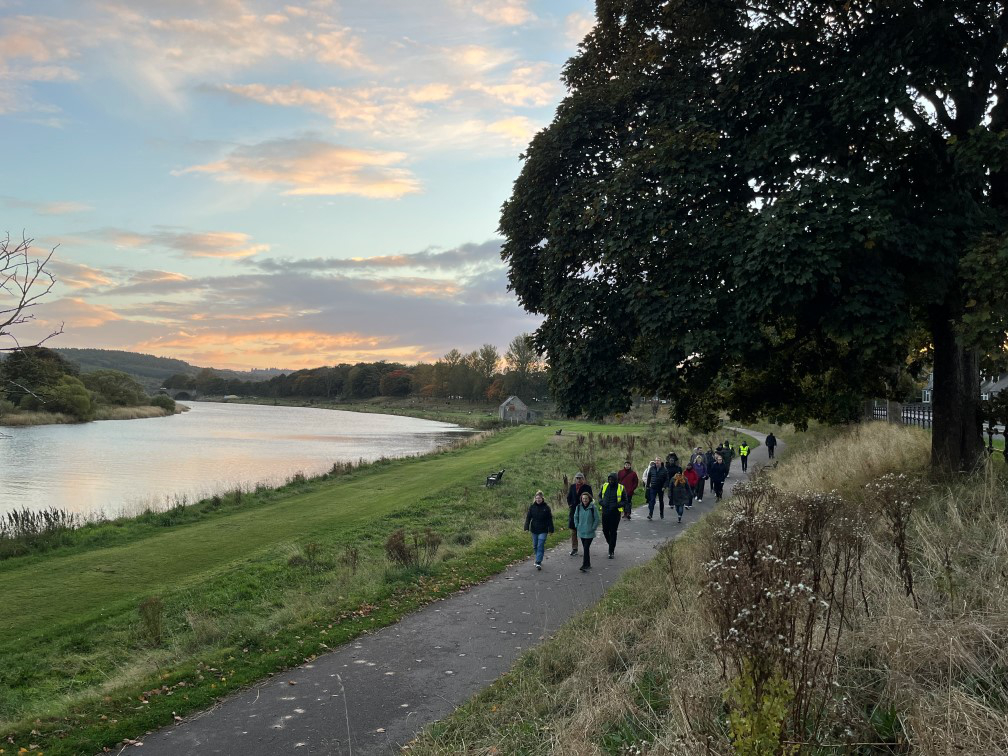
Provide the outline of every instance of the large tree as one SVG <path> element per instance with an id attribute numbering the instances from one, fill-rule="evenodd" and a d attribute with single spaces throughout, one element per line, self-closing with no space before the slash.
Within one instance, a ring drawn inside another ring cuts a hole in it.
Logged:
<path id="1" fill-rule="evenodd" d="M 569 91 L 550 125 L 533 139 L 501 222 L 512 286 L 527 309 L 546 316 L 535 341 L 551 362 L 554 396 L 564 410 L 594 414 L 627 408 L 633 389 L 670 396 L 679 419 L 703 419 L 725 409 L 740 420 L 762 415 L 795 423 L 854 420 L 865 397 L 894 395 L 909 362 L 923 355 L 935 370 L 933 465 L 967 470 L 981 454 L 978 387 L 981 356 L 1004 357 L 1006 314 L 983 310 L 1008 288 L 1006 256 L 1008 221 L 1008 10 L 1005 3 L 956 0 L 776 0 L 597 0 L 597 23 L 563 73 Z"/>

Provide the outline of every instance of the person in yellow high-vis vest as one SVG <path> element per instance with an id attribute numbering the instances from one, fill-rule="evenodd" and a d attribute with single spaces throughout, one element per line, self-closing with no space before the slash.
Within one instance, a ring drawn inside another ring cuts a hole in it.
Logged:
<path id="1" fill-rule="evenodd" d="M 750 448 L 747 442 L 739 442 L 738 451 L 741 462 L 741 467 L 743 472 L 747 471 L 748 457 L 750 453 Z"/>
<path id="2" fill-rule="evenodd" d="M 614 472 L 609 474 L 607 482 L 602 485 L 599 499 L 602 515 L 602 521 L 603 533 L 609 548 L 608 558 L 613 559 L 617 538 L 617 533 L 624 506 L 626 496 L 624 487 L 617 480 L 617 474 Z"/>

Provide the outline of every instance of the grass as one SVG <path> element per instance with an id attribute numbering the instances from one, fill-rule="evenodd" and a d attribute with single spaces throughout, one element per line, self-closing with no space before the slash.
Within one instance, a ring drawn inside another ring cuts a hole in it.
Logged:
<path id="1" fill-rule="evenodd" d="M 863 512 L 868 529 L 863 556 L 864 612 L 860 592 L 834 659 L 835 687 L 829 696 L 826 723 L 818 732 L 791 733 L 804 742 L 814 738 L 821 746 L 803 745 L 802 753 L 1008 753 L 1008 650 L 1008 484 L 1000 467 L 989 465 L 975 477 L 950 484 L 928 484 L 924 475 L 929 456 L 930 434 L 916 429 L 875 423 L 846 430 L 822 429 L 810 434 L 804 447 L 790 435 L 776 434 L 790 443 L 768 477 L 786 492 L 837 491 L 851 511 Z M 662 548 L 654 560 L 629 572 L 595 605 L 563 627 L 548 642 L 520 657 L 510 672 L 441 721 L 428 727 L 410 747 L 410 754 L 660 754 L 734 754 L 722 693 L 729 685 L 712 641 L 714 631 L 703 596 L 707 564 L 727 524 L 726 510 L 717 510 L 690 528 L 682 538 Z M 914 508 L 906 534 L 915 596 L 906 595 L 890 530 L 866 486 L 890 474 L 903 475 L 906 492 L 919 485 L 924 495 Z"/>
<path id="2" fill-rule="evenodd" d="M 420 458 L 381 462 L 310 480 L 298 475 L 283 489 L 238 492 L 130 520 L 95 524 L 74 532 L 70 542 L 51 551 L 10 558 L 0 563 L 0 658 L 0 733 L 19 747 L 37 746 L 47 754 L 91 753 L 172 721 L 173 716 L 209 706 L 221 695 L 318 654 L 367 630 L 393 622 L 422 604 L 489 577 L 528 551 L 521 524 L 530 493 L 538 488 L 559 494 L 563 475 L 573 471 L 568 445 L 591 426 L 564 422 L 555 427 L 527 426 L 503 431 L 456 449 Z M 401 527 L 410 533 L 430 528 L 445 539 L 440 554 L 428 568 L 398 569 L 389 564 L 384 554 L 385 537 Z M 621 440 L 595 440 L 599 469 L 615 468 L 626 453 Z M 666 449 L 677 431 L 661 428 L 661 438 L 637 446 L 640 455 Z M 502 467 L 508 470 L 501 486 L 487 490 L 482 485 L 485 475 Z M 681 452 L 691 440 L 683 435 Z"/>
<path id="3" fill-rule="evenodd" d="M 0 426 L 15 427 L 24 427 L 55 424 L 76 424 L 82 422 L 72 416 L 61 413 L 57 413 L 37 411 L 16 410 L 0 416 Z M 174 413 L 162 408 L 148 405 L 125 407 L 103 405 L 96 408 L 94 421 L 113 420 L 145 419 L 168 416 Z M 176 408 L 176 414 L 189 409 L 180 405 Z"/>

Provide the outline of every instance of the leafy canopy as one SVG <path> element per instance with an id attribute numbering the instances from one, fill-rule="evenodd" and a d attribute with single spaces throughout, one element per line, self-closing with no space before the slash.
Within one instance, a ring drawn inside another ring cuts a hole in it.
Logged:
<path id="1" fill-rule="evenodd" d="M 633 389 L 670 396 L 680 419 L 708 420 L 722 408 L 743 419 L 762 413 L 780 421 L 843 420 L 856 416 L 864 396 L 895 394 L 911 354 L 926 357 L 937 333 L 952 333 L 946 341 L 1003 358 L 1006 322 L 982 314 L 986 304 L 1003 301 L 1008 282 L 1005 265 L 1008 194 L 1008 76 L 1006 72 L 1007 9 L 1004 2 L 909 0 L 827 2 L 739 0 L 598 0 L 596 24 L 564 71 L 569 92 L 550 125 L 533 139 L 501 220 L 511 284 L 526 309 L 546 316 L 535 341 L 551 362 L 555 398 L 567 412 L 595 415 L 628 407 Z"/>

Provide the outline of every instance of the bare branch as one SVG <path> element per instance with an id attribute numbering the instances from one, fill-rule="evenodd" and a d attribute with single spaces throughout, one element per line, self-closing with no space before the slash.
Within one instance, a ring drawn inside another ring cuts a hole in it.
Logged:
<path id="1" fill-rule="evenodd" d="M 21 326 L 34 319 L 33 309 L 40 300 L 51 292 L 57 281 L 47 268 L 55 252 L 56 246 L 44 257 L 33 258 L 30 252 L 33 240 L 22 235 L 22 241 L 13 246 L 9 235 L 0 240 L 0 339 L 9 339 L 14 346 L 0 346 L 0 352 L 23 349 L 14 332 L 16 327 Z M 63 332 L 63 323 L 57 328 L 33 345 L 38 345 Z"/>

